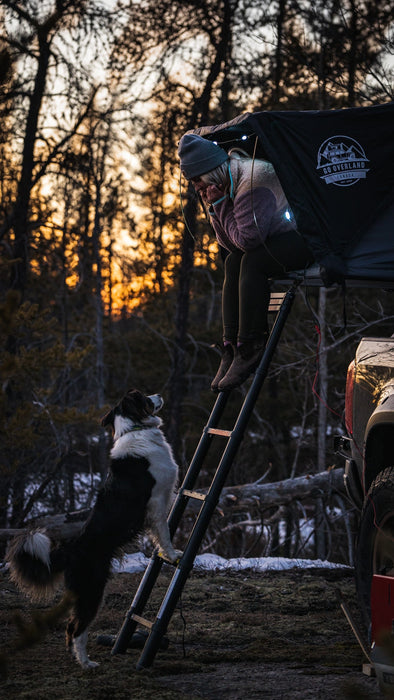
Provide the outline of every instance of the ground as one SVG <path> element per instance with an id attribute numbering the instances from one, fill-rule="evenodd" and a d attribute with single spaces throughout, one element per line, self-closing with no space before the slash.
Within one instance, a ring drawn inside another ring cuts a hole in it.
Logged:
<path id="1" fill-rule="evenodd" d="M 256 573 L 250 571 L 236 572 L 193 572 L 184 589 L 181 609 L 176 610 L 168 630 L 170 643 L 167 650 L 159 652 L 152 667 L 141 672 L 134 669 L 140 652 L 134 649 L 123 655 L 111 656 L 109 648 L 97 644 L 96 635 L 117 633 L 142 574 L 115 574 L 107 588 L 106 601 L 92 627 L 88 648 L 91 658 L 101 663 L 97 669 L 85 671 L 74 662 L 64 648 L 64 620 L 58 620 L 43 639 L 23 650 L 16 649 L 20 639 L 15 619 L 18 612 L 26 622 L 36 613 L 46 613 L 51 605 L 33 604 L 16 591 L 4 570 L 0 571 L 0 648 L 3 670 L 0 695 L 8 700 L 75 700 L 76 695 L 85 700 L 137 700 L 155 697 L 161 700 L 222 700 L 239 700 L 247 698 L 355 700 L 382 698 L 376 679 L 362 673 L 363 654 L 339 605 L 337 591 L 341 591 L 350 609 L 358 621 L 353 576 L 350 570 L 319 569 Z M 172 574 L 169 569 L 160 578 L 156 591 L 162 596 Z"/>

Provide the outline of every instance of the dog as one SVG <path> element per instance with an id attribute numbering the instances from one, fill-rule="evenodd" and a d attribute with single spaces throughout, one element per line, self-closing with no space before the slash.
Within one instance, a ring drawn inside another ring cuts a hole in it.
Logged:
<path id="1" fill-rule="evenodd" d="M 108 477 L 105 484 L 99 492 L 93 509 L 81 532 L 74 540 L 54 545 L 43 530 L 35 530 L 14 539 L 7 554 L 11 577 L 18 587 L 32 598 L 39 599 L 52 592 L 57 579 L 64 574 L 65 596 L 70 596 L 72 611 L 66 629 L 66 645 L 83 668 L 92 668 L 99 665 L 88 657 L 86 649 L 89 626 L 97 614 L 111 570 L 112 561 L 122 556 L 122 547 L 131 542 L 148 527 L 163 557 L 175 563 L 182 554 L 173 547 L 167 522 L 167 517 L 174 495 L 178 474 L 178 469 L 170 447 L 161 429 L 162 420 L 156 415 L 165 403 L 159 394 L 146 396 L 136 389 L 129 391 L 116 406 L 102 418 L 101 425 L 112 427 L 113 439 Z"/>

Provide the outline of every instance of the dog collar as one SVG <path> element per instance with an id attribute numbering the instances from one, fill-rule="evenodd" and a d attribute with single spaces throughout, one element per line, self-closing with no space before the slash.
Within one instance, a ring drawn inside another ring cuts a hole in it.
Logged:
<path id="1" fill-rule="evenodd" d="M 147 429 L 148 426 L 145 426 L 136 424 L 134 425 L 124 432 L 114 437 L 115 441 L 126 435 L 131 432 L 145 430 L 143 429 Z"/>

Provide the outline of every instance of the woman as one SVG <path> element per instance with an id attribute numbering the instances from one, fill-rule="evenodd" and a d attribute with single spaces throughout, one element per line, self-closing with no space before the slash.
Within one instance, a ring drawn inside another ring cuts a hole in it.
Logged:
<path id="1" fill-rule="evenodd" d="M 240 385 L 257 367 L 263 354 L 268 335 L 268 324 L 267 315 L 270 296 L 269 278 L 287 271 L 304 268 L 313 258 L 303 239 L 297 230 L 294 218 L 273 167 L 269 162 L 252 158 L 234 149 L 228 153 L 217 144 L 195 134 L 185 134 L 179 144 L 178 152 L 182 174 L 190 181 L 206 205 L 219 245 L 227 251 L 222 298 L 223 350 L 220 366 L 211 386 L 212 391 L 228 391 Z"/>

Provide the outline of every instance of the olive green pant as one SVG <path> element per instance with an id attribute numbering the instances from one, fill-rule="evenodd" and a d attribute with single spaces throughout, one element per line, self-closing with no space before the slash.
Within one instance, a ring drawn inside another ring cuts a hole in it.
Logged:
<path id="1" fill-rule="evenodd" d="M 268 324 L 267 315 L 270 297 L 270 285 L 269 278 L 277 276 L 292 270 L 302 269 L 313 261 L 312 255 L 300 234 L 295 229 L 268 238 L 264 244 L 248 252 L 237 251 L 228 253 L 225 259 L 225 275 L 222 294 L 223 339 L 234 344 L 246 342 L 263 340 L 268 331 Z"/>

